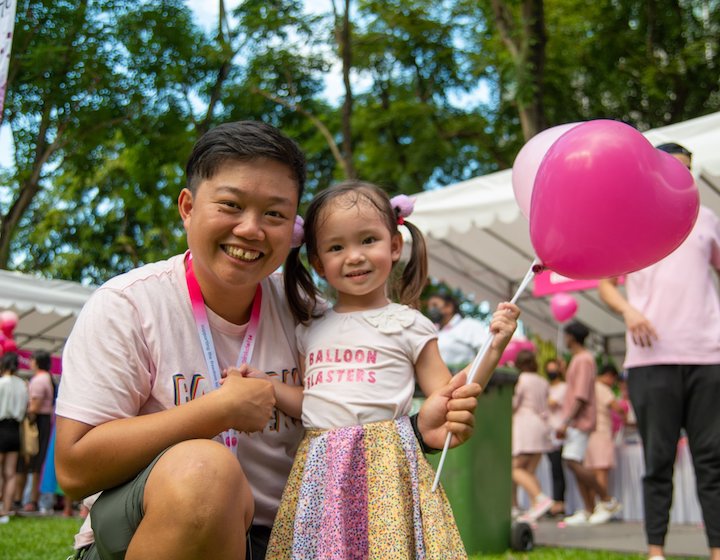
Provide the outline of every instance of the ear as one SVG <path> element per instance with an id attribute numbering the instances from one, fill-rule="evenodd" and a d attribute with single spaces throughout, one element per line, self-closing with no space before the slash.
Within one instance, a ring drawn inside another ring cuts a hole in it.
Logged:
<path id="1" fill-rule="evenodd" d="M 395 263 L 401 258 L 402 252 L 404 242 L 401 234 L 397 233 L 391 237 L 391 252 L 392 262 Z"/>
<path id="2" fill-rule="evenodd" d="M 191 192 L 188 188 L 183 188 L 178 198 L 178 210 L 184 225 L 187 230 L 188 223 L 191 217 L 193 206 L 193 196 Z"/>

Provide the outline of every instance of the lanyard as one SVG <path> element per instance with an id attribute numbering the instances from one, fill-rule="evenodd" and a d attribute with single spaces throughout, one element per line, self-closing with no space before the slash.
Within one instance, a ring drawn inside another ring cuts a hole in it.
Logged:
<path id="1" fill-rule="evenodd" d="M 192 262 L 192 255 L 188 253 L 186 268 L 186 279 L 193 315 L 197 328 L 201 346 L 208 369 L 213 389 L 220 388 L 221 372 L 214 344 L 204 301 L 199 284 L 195 275 Z M 260 316 L 262 297 L 262 287 L 258 284 L 253 303 L 250 320 L 243 338 L 236 366 L 239 366 L 244 363 L 249 363 L 252 357 L 257 337 Z M 233 428 L 223 432 L 223 440 L 225 444 L 234 454 L 237 450 L 238 434 Z"/>

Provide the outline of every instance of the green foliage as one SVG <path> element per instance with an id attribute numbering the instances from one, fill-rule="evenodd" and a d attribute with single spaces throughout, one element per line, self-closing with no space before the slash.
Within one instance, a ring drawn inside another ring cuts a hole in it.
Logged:
<path id="1" fill-rule="evenodd" d="M 348 173 L 337 156 L 349 146 L 357 176 L 384 186 L 391 194 L 415 192 L 510 166 L 524 141 L 519 109 L 541 92 L 543 119 L 548 125 L 601 117 L 623 120 L 645 129 L 720 110 L 720 76 L 716 63 L 720 33 L 720 2 L 713 0 L 670 2 L 550 0 L 358 0 L 349 3 L 349 48 L 340 44 L 342 14 L 332 12 L 343 3 L 328 3 L 326 13 L 309 13 L 301 0 L 243 0 L 208 32 L 198 28 L 184 0 L 91 0 L 79 4 L 65 0 L 24 0 L 19 2 L 3 122 L 10 126 L 15 144 L 14 169 L 0 170 L 0 266 L 95 283 L 142 263 L 166 257 L 185 248 L 175 202 L 184 183 L 183 166 L 194 141 L 209 128 L 226 120 L 259 119 L 278 126 L 298 141 L 308 155 L 308 197 Z M 503 6 L 509 22 L 509 38 L 528 52 L 539 47 L 523 25 L 528 6 L 542 6 L 547 40 L 542 69 L 514 55 L 500 32 L 493 6 Z M 329 99 L 325 81 L 341 82 L 343 53 L 349 53 L 351 91 L 335 90 Z M 353 95 L 349 121 L 342 111 L 346 93 Z"/>

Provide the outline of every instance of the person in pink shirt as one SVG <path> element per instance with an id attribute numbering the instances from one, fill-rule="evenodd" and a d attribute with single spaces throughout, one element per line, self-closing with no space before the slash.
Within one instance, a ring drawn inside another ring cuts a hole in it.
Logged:
<path id="1" fill-rule="evenodd" d="M 538 367 L 535 352 L 528 350 L 521 350 L 515 360 L 515 366 L 519 369 L 520 374 L 514 388 L 512 426 L 512 484 L 521 486 L 532 500 L 531 508 L 517 519 L 522 521 L 531 522 L 535 521 L 551 509 L 554 504 L 553 500 L 542 492 L 535 474 L 536 469 L 543 454 L 551 449 L 548 398 L 549 394 L 549 382 L 537 373 Z M 513 506 L 517 507 L 516 492 L 514 488 L 513 495 Z"/>
<path id="2" fill-rule="evenodd" d="M 569 525 L 584 525 L 590 522 L 591 516 L 605 510 L 613 515 L 621 509 L 620 504 L 601 487 L 592 471 L 583 466 L 590 434 L 595 429 L 597 417 L 596 408 L 595 381 L 597 368 L 594 357 L 584 346 L 585 341 L 589 334 L 589 329 L 583 324 L 577 321 L 573 321 L 565 327 L 565 344 L 572 356 L 566 372 L 567 388 L 562 409 L 564 420 L 556 432 L 557 437 L 564 440 L 562 455 L 563 461 L 575 476 L 584 507 L 563 520 Z M 595 495 L 601 500 L 595 505 Z"/>
<path id="3" fill-rule="evenodd" d="M 599 295 L 609 307 L 623 317 L 627 328 L 625 367 L 628 371 L 628 391 L 643 444 L 645 471 L 643 482 L 645 525 L 649 557 L 658 560 L 664 558 L 664 547 L 673 492 L 673 468 L 680 431 L 684 428 L 687 433 L 697 482 L 697 491 L 702 510 L 712 560 L 720 560 L 720 408 L 720 299 L 715 283 L 720 267 L 720 219 L 709 209 L 701 205 L 695 225 L 687 238 L 674 252 L 651 266 L 626 276 L 624 296 L 617 286 L 617 279 L 601 280 L 599 287 Z M 671 154 L 690 169 L 692 154 L 679 144 L 669 143 L 656 147 Z"/>
<path id="4" fill-rule="evenodd" d="M 21 505 L 22 496 L 28 475 L 32 476 L 30 500 L 22 509 L 26 512 L 37 512 L 40 492 L 40 475 L 47 453 L 51 430 L 51 420 L 54 408 L 55 388 L 50 372 L 51 362 L 51 356 L 47 351 L 39 350 L 33 353 L 30 364 L 33 374 L 28 384 L 29 398 L 27 415 L 37 423 L 39 435 L 39 453 L 33 457 L 24 457 L 21 453 L 17 469 L 18 473 L 15 502 L 17 507 Z"/>
<path id="5" fill-rule="evenodd" d="M 551 439 L 552 449 L 546 454 L 551 465 L 553 499 L 554 503 L 549 512 L 553 516 L 565 514 L 565 478 L 562 460 L 562 442 L 555 438 L 555 431 L 562 426 L 564 420 L 562 409 L 567 386 L 564 380 L 565 363 L 555 357 L 547 361 L 544 367 L 549 383 L 548 405 L 549 409 L 549 421 L 551 428 Z"/>
<path id="6" fill-rule="evenodd" d="M 272 382 L 230 374 L 220 385 L 221 370 L 242 363 L 278 377 L 289 386 L 300 384 L 293 319 L 278 270 L 288 257 L 306 177 L 305 157 L 296 143 L 272 126 L 259 122 L 243 121 L 222 124 L 205 133 L 194 145 L 186 167 L 186 185 L 178 196 L 178 209 L 186 234 L 189 251 L 135 269 L 111 279 L 96 290 L 81 311 L 63 352 L 63 373 L 56 405 L 56 461 L 58 482 L 71 499 L 81 499 L 101 491 L 75 541 L 76 557 L 85 560 L 164 558 L 176 560 L 264 558 L 267 540 L 303 429 L 300 422 L 276 409 Z M 442 448 L 448 430 L 453 434 L 452 445 L 458 445 L 471 434 L 479 384 L 464 385 L 460 375 L 428 398 L 416 419 L 417 435 L 431 448 Z"/>
<path id="7" fill-rule="evenodd" d="M 613 436 L 612 413 L 619 414 L 624 418 L 624 410 L 614 394 L 613 389 L 618 379 L 618 370 L 611 364 L 607 364 L 599 371 L 595 385 L 597 417 L 595 430 L 590 434 L 584 463 L 585 467 L 592 470 L 598 482 L 606 493 L 609 489 L 609 471 L 615 467 L 616 463 L 615 445 Z M 601 524 L 610 521 L 614 513 L 606 509 L 602 508 L 589 517 L 589 524 Z"/>

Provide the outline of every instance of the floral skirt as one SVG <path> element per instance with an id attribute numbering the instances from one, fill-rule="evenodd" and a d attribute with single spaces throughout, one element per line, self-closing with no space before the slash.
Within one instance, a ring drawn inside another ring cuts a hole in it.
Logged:
<path id="1" fill-rule="evenodd" d="M 434 472 L 422 453 L 407 416 L 394 420 L 328 430 L 308 430 L 298 450 L 274 524 L 267 553 L 266 560 L 287 559 L 357 560 L 364 559 L 441 559 L 446 560 L 467 558 L 449 503 L 442 487 L 431 493 Z"/>

